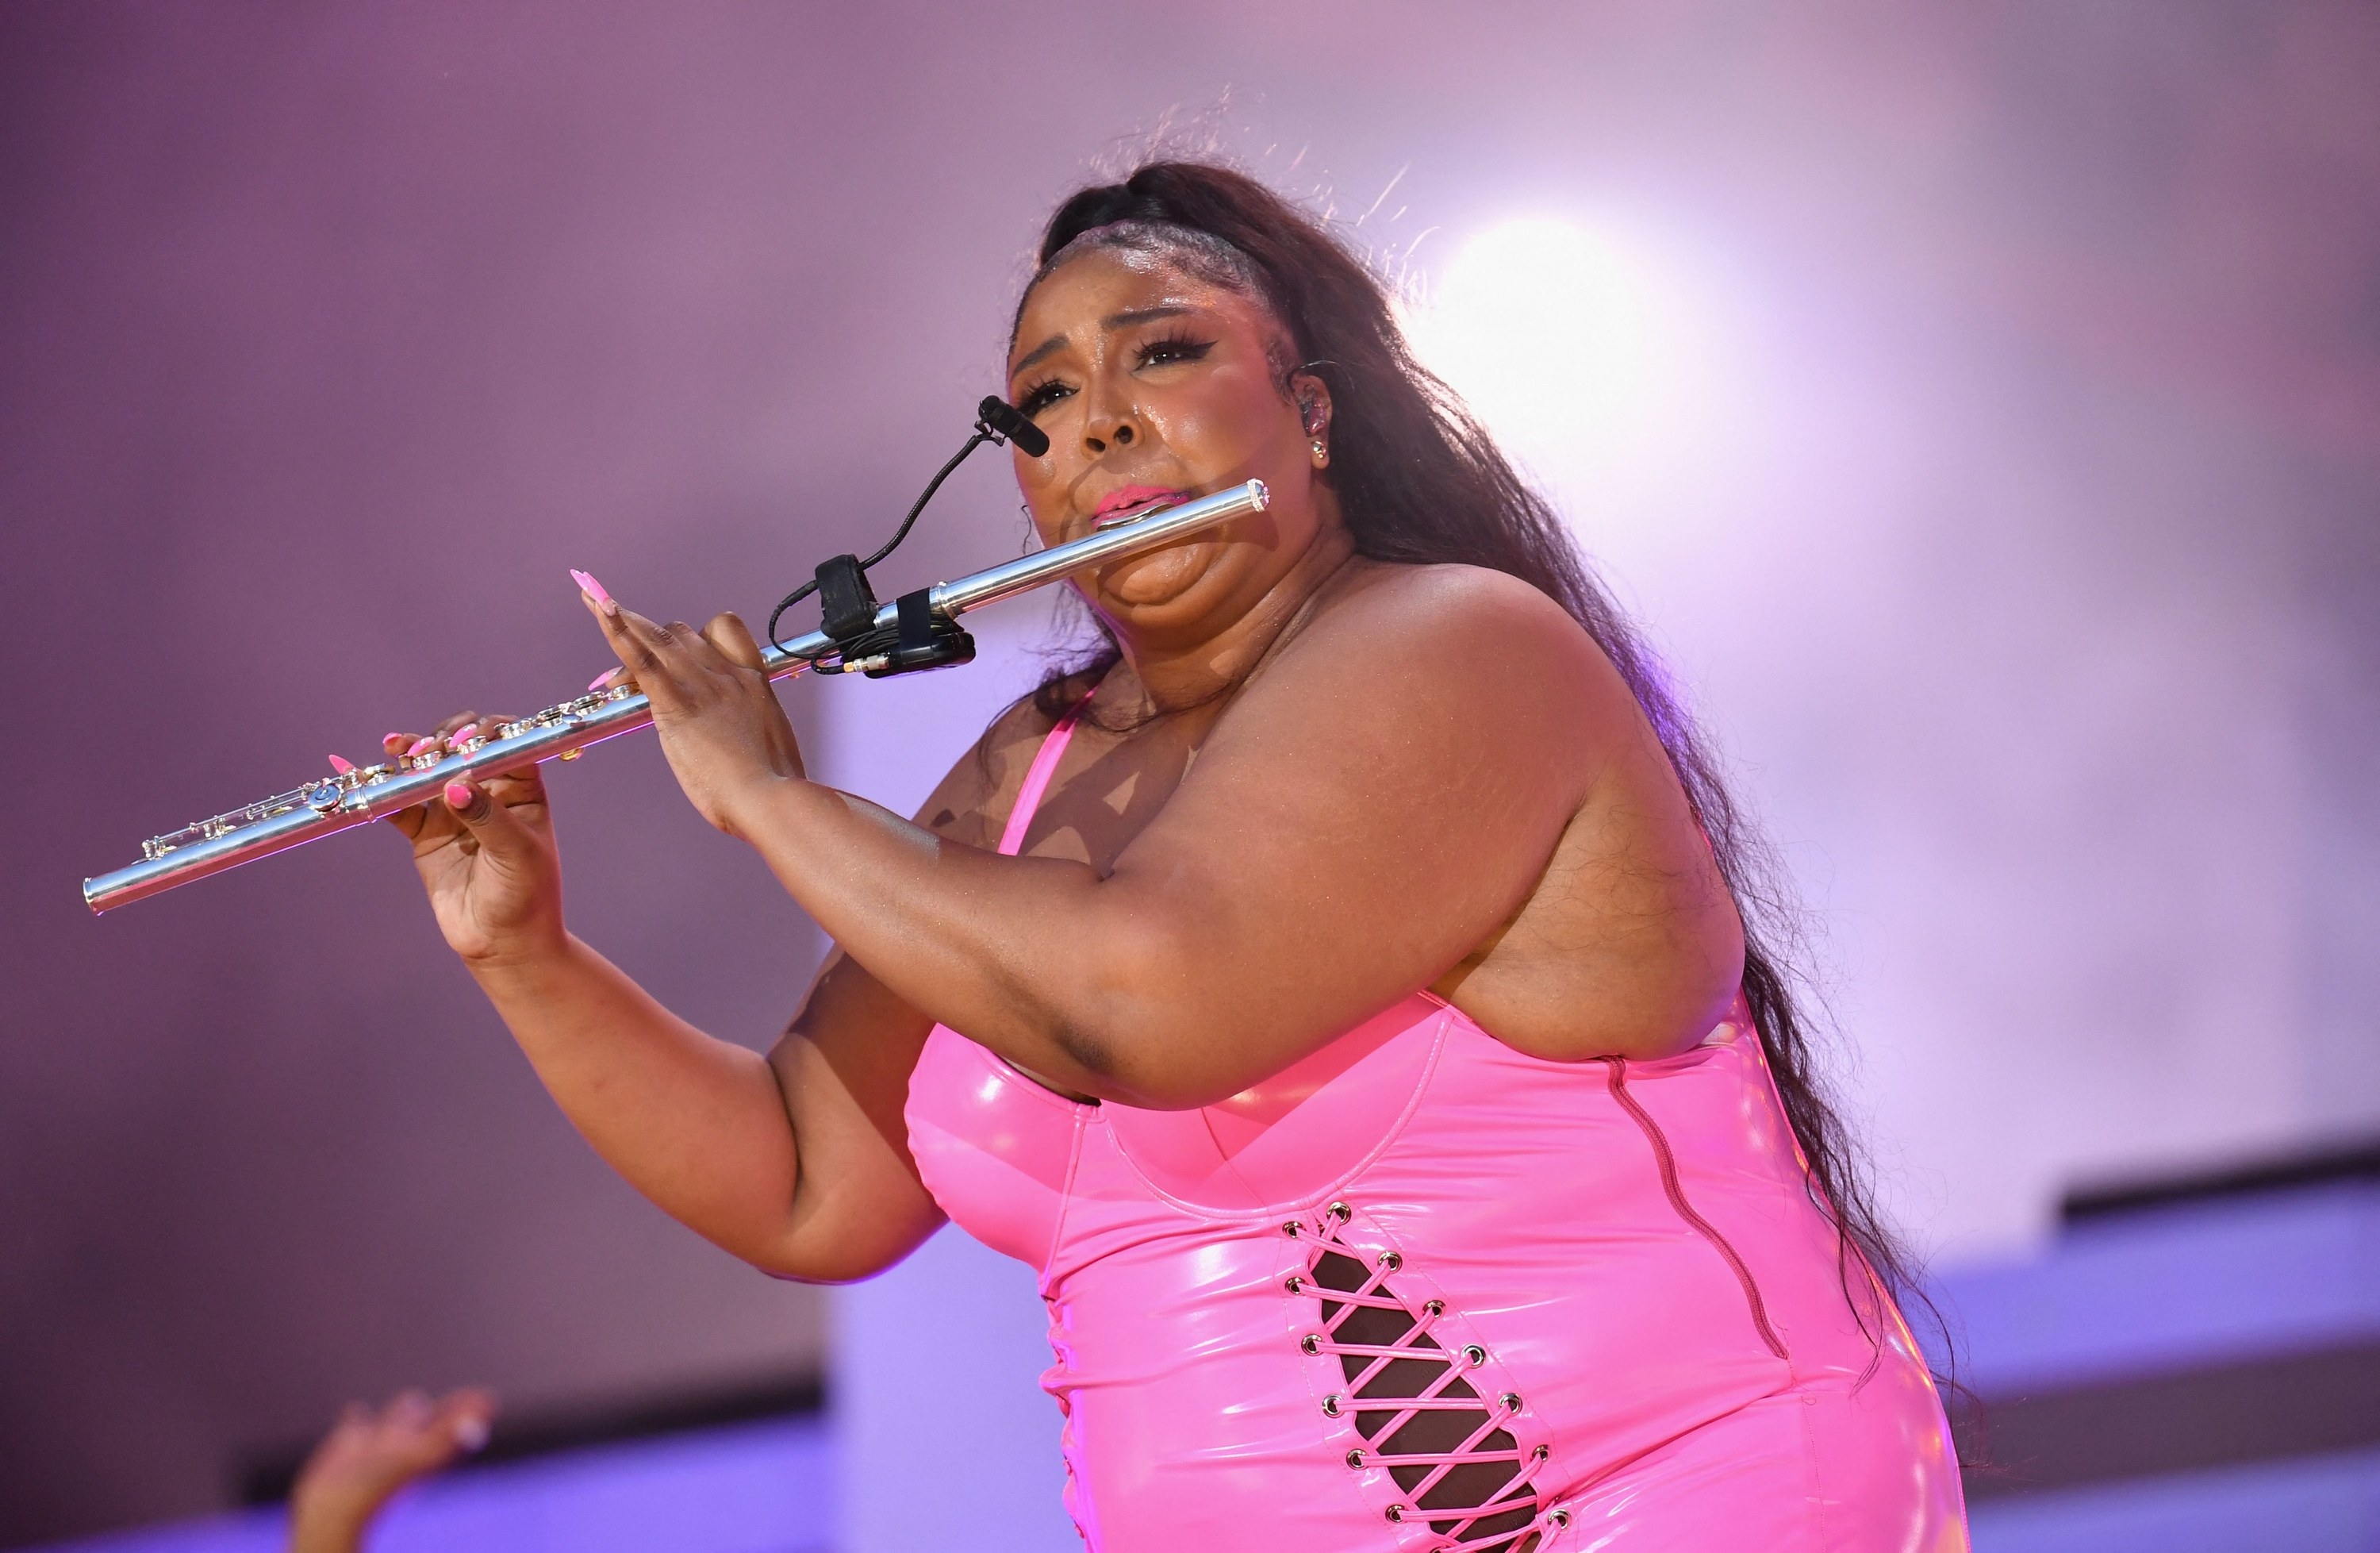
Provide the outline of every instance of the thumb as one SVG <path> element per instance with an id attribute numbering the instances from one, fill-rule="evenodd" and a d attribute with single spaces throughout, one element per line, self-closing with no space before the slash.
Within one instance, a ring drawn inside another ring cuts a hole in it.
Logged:
<path id="1" fill-rule="evenodd" d="M 500 859 L 520 858 L 534 852 L 536 843 L 520 819 L 504 804 L 498 802 L 483 785 L 465 778 L 449 780 L 441 790 L 445 804 L 482 850 Z"/>
<path id="2" fill-rule="evenodd" d="M 763 668 L 763 654 L 755 638 L 744 621 L 733 611 L 725 611 L 715 617 L 706 626 L 700 633 L 725 659 L 758 672 Z"/>

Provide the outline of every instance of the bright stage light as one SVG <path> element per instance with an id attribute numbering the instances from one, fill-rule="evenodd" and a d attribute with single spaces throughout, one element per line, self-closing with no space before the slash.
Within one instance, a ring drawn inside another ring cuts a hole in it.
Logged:
<path id="1" fill-rule="evenodd" d="M 1407 315 L 1407 328 L 1421 358 L 1458 390 L 1510 449 L 1549 476 L 1609 487 L 1658 477 L 1711 434 L 1718 373 L 1711 301 L 1675 256 L 1623 227 L 1532 217 L 1507 222 L 1473 238 L 1437 276 L 1427 299 Z"/>

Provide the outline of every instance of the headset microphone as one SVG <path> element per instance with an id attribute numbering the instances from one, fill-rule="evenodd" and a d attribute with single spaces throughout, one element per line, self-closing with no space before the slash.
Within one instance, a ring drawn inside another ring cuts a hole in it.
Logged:
<path id="1" fill-rule="evenodd" d="M 1039 458 L 1049 452 L 1050 443 L 1047 434 L 1021 411 L 997 397 L 986 397 L 978 405 L 978 425 L 995 434 L 993 441 L 1004 436 L 1029 457 Z"/>

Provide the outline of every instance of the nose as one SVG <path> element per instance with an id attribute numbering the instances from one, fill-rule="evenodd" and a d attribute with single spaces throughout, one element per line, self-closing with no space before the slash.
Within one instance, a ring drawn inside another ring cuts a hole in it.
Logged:
<path id="1" fill-rule="evenodd" d="M 1128 448 L 1135 441 L 1137 434 L 1131 420 L 1115 416 L 1099 425 L 1087 427 L 1085 437 L 1086 447 L 1094 455 L 1103 455 L 1110 446 Z"/>

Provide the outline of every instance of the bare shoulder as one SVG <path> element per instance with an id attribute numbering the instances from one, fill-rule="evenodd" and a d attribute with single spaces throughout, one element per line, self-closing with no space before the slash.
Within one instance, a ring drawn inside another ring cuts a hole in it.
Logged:
<path id="1" fill-rule="evenodd" d="M 1363 560 L 1338 595 L 1332 616 L 1358 628 L 1403 626 L 1464 633 L 1524 633 L 1543 637 L 1538 645 L 1594 652 L 1594 642 L 1559 603 L 1527 581 L 1490 568 L 1454 563 L 1418 565 Z"/>
<path id="2" fill-rule="evenodd" d="M 1484 567 L 1360 562 L 1363 570 L 1341 582 L 1324 607 L 1274 665 L 1283 689 L 1304 699 L 1354 695 L 1376 712 L 1446 718 L 1477 731 L 1548 746 L 1592 738 L 1607 717 L 1632 717 L 1634 700 L 1596 641 L 1559 603 L 1520 579 Z"/>

